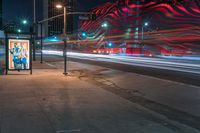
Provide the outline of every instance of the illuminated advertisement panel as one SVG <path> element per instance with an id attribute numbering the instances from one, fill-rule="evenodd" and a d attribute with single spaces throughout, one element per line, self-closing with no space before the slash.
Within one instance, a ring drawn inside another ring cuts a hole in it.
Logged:
<path id="1" fill-rule="evenodd" d="M 29 40 L 19 39 L 9 39 L 8 44 L 8 69 L 11 70 L 30 70 L 30 42 Z"/>

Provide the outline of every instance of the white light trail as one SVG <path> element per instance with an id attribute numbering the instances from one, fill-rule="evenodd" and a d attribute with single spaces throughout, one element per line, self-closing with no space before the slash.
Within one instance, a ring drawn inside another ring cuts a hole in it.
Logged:
<path id="1" fill-rule="evenodd" d="M 68 52 L 67 55 L 69 57 L 74 58 L 91 60 L 96 61 L 100 61 L 111 62 L 116 63 L 129 65 L 136 66 L 146 67 L 151 68 L 155 68 L 167 70 L 171 70 L 190 73 L 196 74 L 200 74 L 200 62 L 195 62 L 183 60 L 177 60 L 171 59 L 157 58 L 139 57 L 124 56 L 114 55 L 106 55 L 94 54 L 80 53 L 72 52 Z M 63 56 L 63 52 L 61 51 L 56 51 L 44 50 L 43 53 L 46 54 L 54 55 Z"/>

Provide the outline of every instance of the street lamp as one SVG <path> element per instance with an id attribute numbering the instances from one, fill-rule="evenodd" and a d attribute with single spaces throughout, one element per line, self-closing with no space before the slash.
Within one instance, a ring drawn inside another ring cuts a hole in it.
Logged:
<path id="1" fill-rule="evenodd" d="M 57 4 L 56 7 L 58 9 L 60 9 L 64 7 L 60 4 Z"/>
<path id="2" fill-rule="evenodd" d="M 26 25 L 28 22 L 27 20 L 23 20 L 22 23 L 22 24 Z"/>
<path id="3" fill-rule="evenodd" d="M 64 73 L 62 74 L 66 75 L 68 74 L 67 71 L 67 41 L 66 37 L 67 23 L 67 13 L 66 6 L 60 5 L 62 4 L 57 4 L 56 7 L 58 9 L 64 8 L 64 27 L 63 31 L 64 39 L 64 47 L 63 51 L 64 61 Z"/>
<path id="4" fill-rule="evenodd" d="M 105 21 L 101 26 L 101 27 L 106 28 L 108 27 L 108 25 Z"/>
<path id="5" fill-rule="evenodd" d="M 43 61 L 43 25 L 44 24 L 40 23 L 40 41 L 41 51 L 41 55 L 40 62 L 42 65 Z"/>
<path id="6" fill-rule="evenodd" d="M 107 22 L 102 23 L 101 27 L 104 28 L 106 30 L 106 35 L 107 35 L 107 32 L 109 34 L 110 32 L 109 32 L 110 30 L 108 29 L 108 27 L 109 26 Z M 104 47 L 106 47 L 106 44 L 104 44 Z M 105 33 L 104 36 L 105 36 Z M 108 31 L 109 30 L 109 31 Z"/>
<path id="7" fill-rule="evenodd" d="M 142 27 L 142 49 L 144 46 L 143 42 L 144 38 L 144 28 L 148 26 L 150 24 L 147 22 L 146 21 Z M 143 49 L 142 52 L 143 54 Z"/>
<path id="8" fill-rule="evenodd" d="M 17 32 L 20 33 L 21 33 L 21 29 L 18 29 Z"/>
<path id="9" fill-rule="evenodd" d="M 142 43 L 144 39 L 144 28 L 148 26 L 150 24 L 147 22 L 146 21 L 142 27 Z"/>
<path id="10" fill-rule="evenodd" d="M 32 24 L 33 28 L 32 26 L 33 30 L 32 32 L 35 33 L 36 31 L 36 0 L 31 1 L 33 2 L 33 26 Z M 35 42 L 36 37 L 37 36 L 33 35 L 33 41 L 32 39 L 33 47 L 33 61 L 36 61 L 36 46 L 35 44 L 36 40 Z"/>

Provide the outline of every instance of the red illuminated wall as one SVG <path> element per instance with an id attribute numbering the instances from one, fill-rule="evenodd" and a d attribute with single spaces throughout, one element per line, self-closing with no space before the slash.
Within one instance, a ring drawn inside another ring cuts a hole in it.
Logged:
<path id="1" fill-rule="evenodd" d="M 127 53 L 131 54 L 137 51 L 136 53 L 139 54 L 149 53 L 153 54 L 174 55 L 184 55 L 199 54 L 200 48 L 199 44 L 200 40 L 200 33 L 199 35 L 200 27 L 200 0 L 178 0 L 180 1 L 173 0 L 169 2 L 163 2 L 163 0 L 133 0 L 119 0 L 113 3 L 108 2 L 95 8 L 91 9 L 92 12 L 97 14 L 97 21 L 86 20 L 88 21 L 80 21 L 80 32 L 82 31 L 87 32 L 88 36 L 92 36 L 92 39 L 88 38 L 84 39 L 80 37 L 80 43 L 84 45 L 92 45 L 93 48 L 99 48 L 106 47 L 107 42 L 113 42 L 113 47 L 120 48 L 127 48 Z M 104 22 L 108 23 L 108 28 L 102 28 L 101 26 Z M 144 22 L 148 22 L 149 26 L 144 26 Z M 142 28 L 144 32 L 144 39 L 142 39 Z"/>

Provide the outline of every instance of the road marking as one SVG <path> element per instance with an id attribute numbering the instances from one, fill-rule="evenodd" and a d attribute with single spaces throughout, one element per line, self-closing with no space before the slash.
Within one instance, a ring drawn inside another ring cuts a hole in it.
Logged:
<path id="1" fill-rule="evenodd" d="M 73 130 L 64 130 L 56 131 L 56 133 L 69 133 L 80 132 L 80 129 L 75 129 Z"/>

